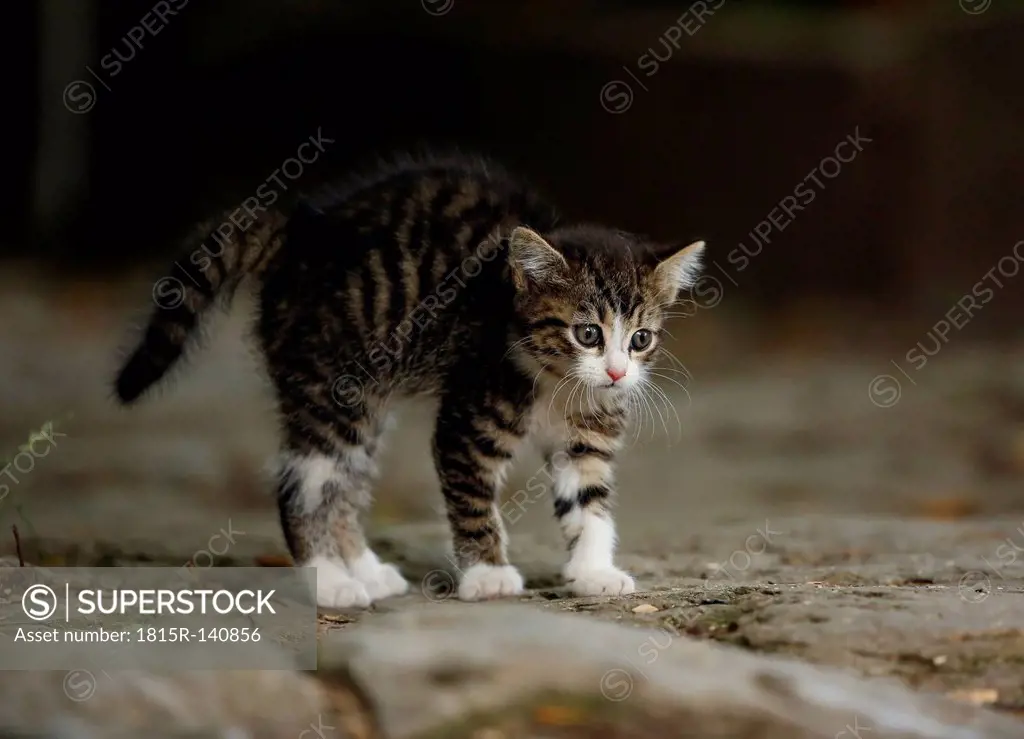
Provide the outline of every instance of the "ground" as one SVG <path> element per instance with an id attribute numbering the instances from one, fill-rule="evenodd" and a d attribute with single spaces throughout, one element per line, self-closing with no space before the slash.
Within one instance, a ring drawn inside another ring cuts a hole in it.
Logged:
<path id="1" fill-rule="evenodd" d="M 557 575 L 565 557 L 547 499 L 528 502 L 509 518 L 513 561 L 523 569 L 529 591 L 522 600 L 541 610 L 658 629 L 653 645 L 638 631 L 636 649 L 621 653 L 623 668 L 642 676 L 654 657 L 691 639 L 724 642 L 746 650 L 841 668 L 869 678 L 895 677 L 914 690 L 990 706 L 1002 714 L 1024 717 L 1024 558 L 1024 498 L 1024 346 L 950 344 L 918 370 L 905 362 L 906 347 L 873 347 L 860 351 L 751 350 L 722 328 L 715 308 L 678 323 L 674 350 L 691 375 L 684 390 L 666 381 L 673 408 L 649 421 L 622 461 L 619 478 L 620 564 L 637 577 L 639 593 L 623 598 L 570 598 Z M 37 282 L 21 273 L 2 275 L 0 343 L 15 350 L 0 354 L 1 448 L 12 451 L 48 420 L 58 422 L 49 453 L 28 459 L 0 503 L 0 554 L 14 555 L 10 525 L 18 525 L 25 558 L 37 564 L 270 563 L 285 553 L 264 471 L 276 440 L 270 396 L 243 337 L 246 301 L 210 330 L 215 340 L 152 401 L 128 411 L 113 407 L 109 386 L 117 361 L 145 314 L 150 281 L 140 277 L 117 284 Z M 325 630 L 350 632 L 452 595 L 441 503 L 428 455 L 429 406 L 415 403 L 400 413 L 371 525 L 376 548 L 414 583 L 411 594 L 324 623 Z M 527 453 L 509 483 L 508 496 L 541 473 L 537 456 Z"/>

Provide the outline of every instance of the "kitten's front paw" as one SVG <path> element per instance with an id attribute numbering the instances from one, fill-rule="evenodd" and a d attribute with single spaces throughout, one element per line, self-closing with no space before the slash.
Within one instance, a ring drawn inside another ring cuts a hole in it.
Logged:
<path id="1" fill-rule="evenodd" d="M 569 583 L 570 589 L 572 593 L 579 596 L 602 595 L 623 595 L 633 593 L 635 589 L 634 579 L 625 572 L 614 567 L 591 569 L 574 568 L 570 565 L 566 569 L 564 574 Z"/>
<path id="2" fill-rule="evenodd" d="M 498 566 L 486 564 L 476 564 L 465 571 L 460 583 L 458 593 L 460 600 L 471 601 L 519 595 L 523 592 L 523 579 L 519 572 L 511 565 Z"/>
<path id="3" fill-rule="evenodd" d="M 409 590 L 409 585 L 394 565 L 381 563 L 372 551 L 367 550 L 360 558 L 351 563 L 350 568 L 353 577 L 364 586 L 370 598 L 374 601 L 393 596 L 405 594 Z"/>
<path id="4" fill-rule="evenodd" d="M 317 586 L 316 597 L 318 606 L 334 609 L 355 608 L 364 608 L 370 606 L 371 598 L 364 585 L 350 575 L 342 563 L 334 561 L 325 557 L 315 557 L 308 565 L 316 568 Z"/>

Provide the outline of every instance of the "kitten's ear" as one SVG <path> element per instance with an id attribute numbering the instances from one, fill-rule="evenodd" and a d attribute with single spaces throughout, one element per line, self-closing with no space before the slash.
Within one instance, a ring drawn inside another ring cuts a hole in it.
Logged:
<path id="1" fill-rule="evenodd" d="M 700 274 L 702 267 L 701 261 L 705 247 L 705 241 L 697 241 L 677 251 L 673 254 L 659 262 L 654 271 L 655 289 L 668 301 L 675 301 L 680 291 L 692 287 L 696 282 Z"/>
<path id="2" fill-rule="evenodd" d="M 523 290 L 529 281 L 540 284 L 557 280 L 562 270 L 568 268 L 568 264 L 563 256 L 534 231 L 521 226 L 514 229 L 509 238 L 509 257 L 514 281 L 518 289 Z"/>

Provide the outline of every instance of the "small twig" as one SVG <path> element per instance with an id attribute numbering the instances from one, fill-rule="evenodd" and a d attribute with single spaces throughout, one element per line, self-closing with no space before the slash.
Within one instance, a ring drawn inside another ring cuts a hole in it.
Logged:
<path id="1" fill-rule="evenodd" d="M 23 558 L 20 538 L 17 526 L 15 523 L 12 527 L 13 535 L 15 540 L 17 556 L 19 563 L 19 567 L 24 567 L 25 563 Z"/>

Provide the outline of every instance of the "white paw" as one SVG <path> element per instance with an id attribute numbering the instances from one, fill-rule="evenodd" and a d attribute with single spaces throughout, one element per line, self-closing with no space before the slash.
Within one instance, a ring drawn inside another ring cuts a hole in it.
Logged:
<path id="1" fill-rule="evenodd" d="M 341 561 L 322 556 L 316 556 L 306 565 L 316 569 L 317 585 L 316 597 L 318 606 L 335 609 L 350 608 L 364 608 L 370 606 L 371 598 L 364 585 L 351 576 Z"/>
<path id="2" fill-rule="evenodd" d="M 364 583 L 373 599 L 402 595 L 408 592 L 409 584 L 403 577 L 397 567 L 391 564 L 382 564 L 374 581 Z"/>
<path id="3" fill-rule="evenodd" d="M 393 596 L 405 594 L 409 590 L 409 585 L 394 565 L 381 563 L 375 554 L 368 549 L 359 558 L 349 564 L 349 570 L 354 578 L 364 586 L 370 598 L 374 601 Z"/>
<path id="4" fill-rule="evenodd" d="M 523 593 L 523 580 L 516 568 L 510 565 L 498 566 L 486 564 L 476 564 L 465 571 L 459 585 L 458 595 L 461 601 L 474 601 L 493 598 L 514 596 Z"/>
<path id="5" fill-rule="evenodd" d="M 608 567 L 589 569 L 574 568 L 570 565 L 564 573 L 573 594 L 580 596 L 601 595 L 623 595 L 632 593 L 636 590 L 634 580 L 625 572 L 614 567 Z"/>

